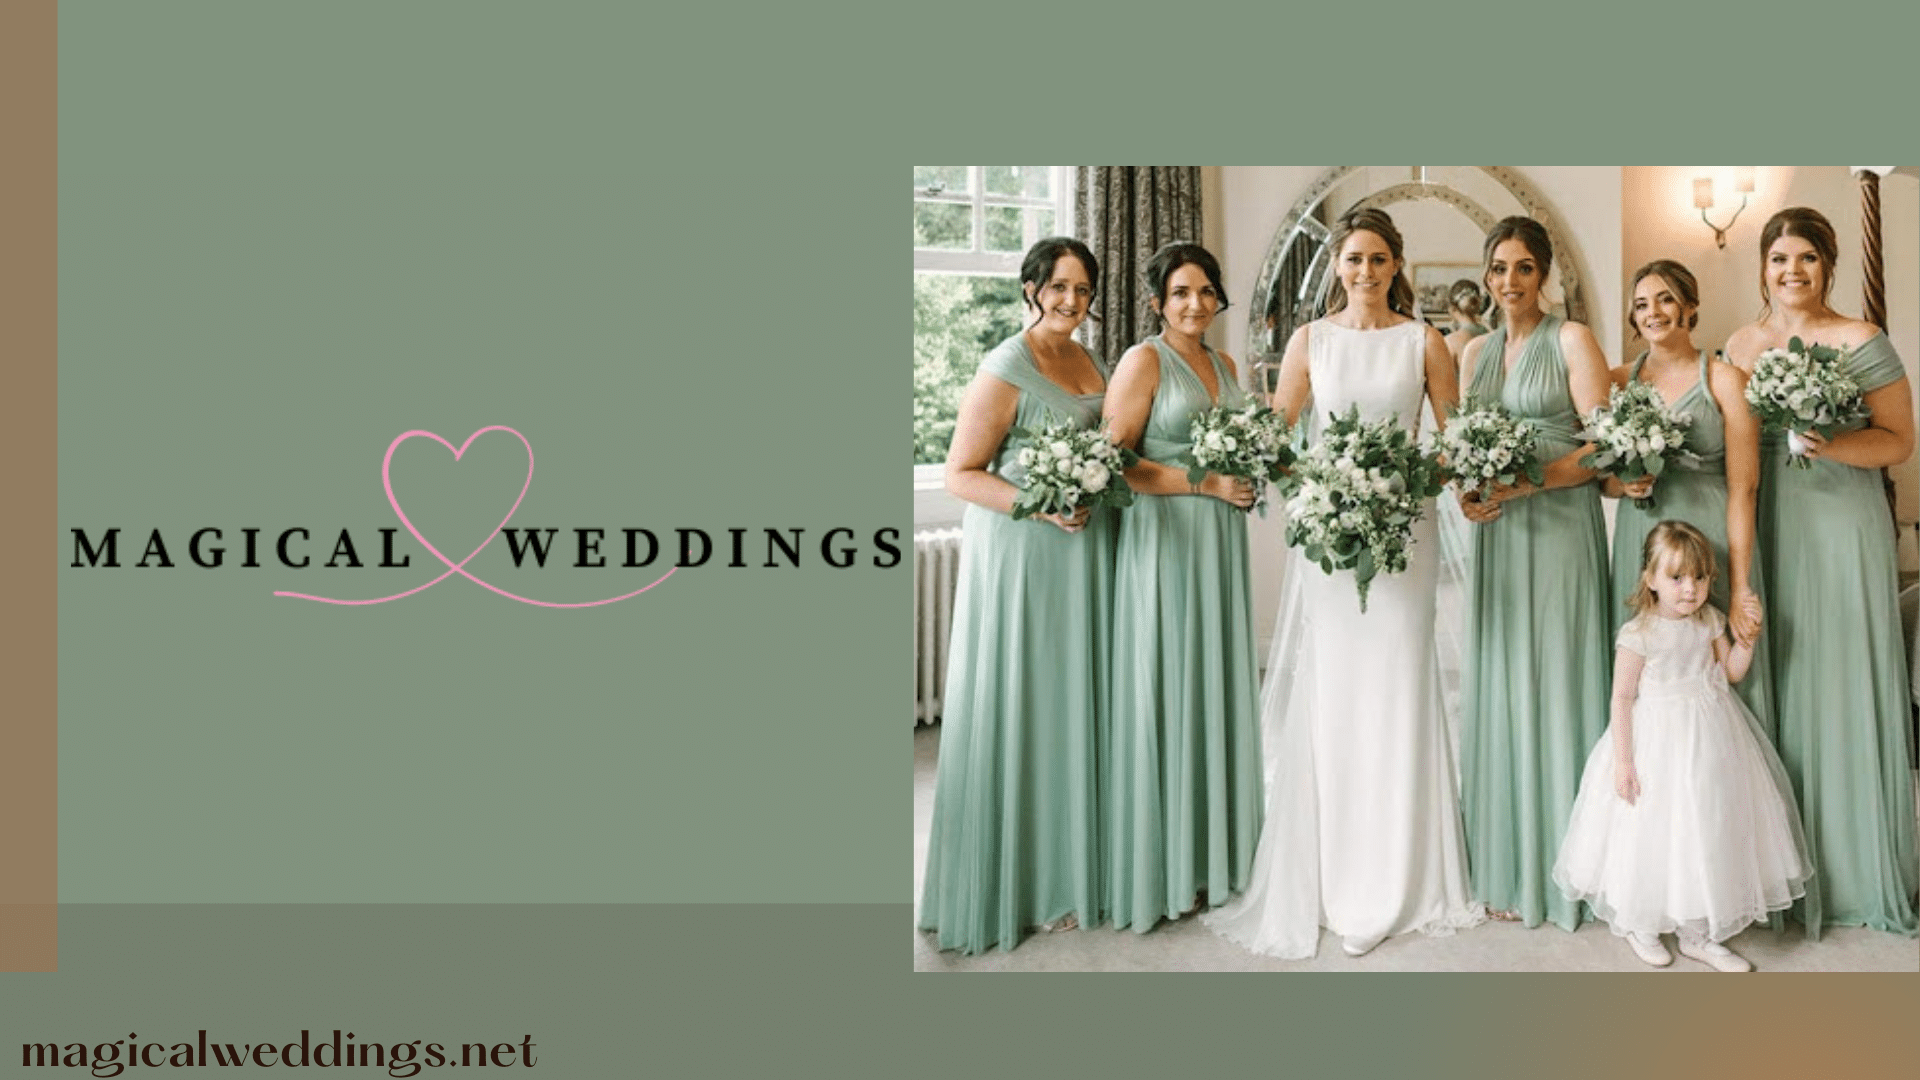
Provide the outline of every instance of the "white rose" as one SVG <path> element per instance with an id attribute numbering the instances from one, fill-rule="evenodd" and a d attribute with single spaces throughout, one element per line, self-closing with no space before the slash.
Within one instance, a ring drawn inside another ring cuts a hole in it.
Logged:
<path id="1" fill-rule="evenodd" d="M 1076 477 L 1087 491 L 1097 493 L 1103 491 L 1108 484 L 1110 477 L 1109 470 L 1103 465 L 1097 462 L 1092 462 L 1083 467 L 1079 472 Z"/>
<path id="2" fill-rule="evenodd" d="M 1072 454 L 1071 448 L 1067 442 L 1063 441 L 1054 441 L 1048 449 L 1055 458 L 1069 458 Z"/>
<path id="3" fill-rule="evenodd" d="M 1667 443 L 1663 433 L 1656 431 L 1650 437 L 1648 441 L 1654 451 L 1664 451 L 1667 447 Z"/>
<path id="4" fill-rule="evenodd" d="M 1231 435 L 1224 435 L 1221 440 L 1226 451 L 1231 452 L 1236 451 L 1239 446 L 1238 441 Z"/>
<path id="5" fill-rule="evenodd" d="M 1030 446 L 1019 450 L 1017 457 L 1017 461 L 1020 466 L 1024 468 L 1030 468 L 1034 463 L 1036 455 L 1034 451 Z"/>

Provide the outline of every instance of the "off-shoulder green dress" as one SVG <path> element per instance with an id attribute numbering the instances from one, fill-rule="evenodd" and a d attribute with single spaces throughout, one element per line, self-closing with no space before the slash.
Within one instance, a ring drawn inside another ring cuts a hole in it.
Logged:
<path id="1" fill-rule="evenodd" d="M 1011 949 L 1029 928 L 1075 913 L 1084 927 L 1103 919 L 1098 763 L 1100 731 L 1106 716 L 1115 525 L 1113 511 L 1096 511 L 1085 530 L 1073 535 L 1037 518 L 1021 520 L 972 504 L 965 511 L 932 820 L 918 926 L 937 932 L 939 948 L 974 953 L 995 946 Z M 1015 425 L 1033 427 L 1069 419 L 1084 427 L 1099 423 L 1104 394 L 1071 395 L 1040 373 L 1022 335 L 1005 341 L 983 360 L 981 369 L 1019 389 Z M 1017 483 L 1019 471 L 1011 437 L 997 451 L 989 469 Z"/>
<path id="2" fill-rule="evenodd" d="M 1915 810 L 1909 752 L 1911 708 L 1900 610 L 1895 537 L 1878 472 L 1820 458 L 1805 470 L 1791 467 L 1782 437 L 1775 433 L 1763 442 L 1759 534 L 1772 599 L 1765 634 L 1772 639 L 1779 753 L 1794 785 L 1815 870 L 1805 898 L 1792 912 L 1815 937 L 1824 926 L 1866 926 L 1913 936 L 1916 932 Z M 1882 333 L 1851 352 L 1846 367 L 1865 392 L 1900 380 L 1905 367 Z"/>

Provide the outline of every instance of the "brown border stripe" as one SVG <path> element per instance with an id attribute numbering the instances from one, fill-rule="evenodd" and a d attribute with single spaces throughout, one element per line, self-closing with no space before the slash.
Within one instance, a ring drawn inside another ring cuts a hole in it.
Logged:
<path id="1" fill-rule="evenodd" d="M 56 0 L 9 0 L 0 6 L 0 461 L 8 462 L 7 504 L 0 530 L 0 725 L 0 971 L 54 971 L 57 966 L 57 710 L 57 615 L 54 540 L 57 528 L 56 315 L 57 219 Z"/>

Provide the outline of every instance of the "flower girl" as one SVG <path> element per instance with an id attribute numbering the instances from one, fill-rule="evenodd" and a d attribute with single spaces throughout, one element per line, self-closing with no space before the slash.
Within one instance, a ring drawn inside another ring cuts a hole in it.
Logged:
<path id="1" fill-rule="evenodd" d="M 1724 615 L 1706 602 L 1716 562 L 1709 541 L 1690 524 L 1671 520 L 1658 522 L 1643 542 L 1639 586 L 1627 602 L 1637 614 L 1618 633 L 1609 736 L 1589 756 L 1553 876 L 1569 897 L 1586 901 L 1650 965 L 1665 966 L 1673 960 L 1658 935 L 1677 932 L 1680 953 L 1722 971 L 1750 971 L 1753 965 L 1720 943 L 1803 895 L 1811 869 L 1785 770 L 1752 715 L 1728 685 L 1744 677 L 1753 658 L 1753 640 L 1729 640 Z"/>

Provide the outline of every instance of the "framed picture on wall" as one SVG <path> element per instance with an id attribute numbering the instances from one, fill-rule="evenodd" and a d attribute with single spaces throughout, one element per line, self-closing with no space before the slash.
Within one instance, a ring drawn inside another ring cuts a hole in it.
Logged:
<path id="1" fill-rule="evenodd" d="M 1477 263 L 1447 262 L 1415 263 L 1412 268 L 1412 284 L 1418 300 L 1420 312 L 1429 323 L 1443 330 L 1453 329 L 1448 293 L 1454 283 L 1463 278 L 1478 282 L 1482 267 Z"/>

